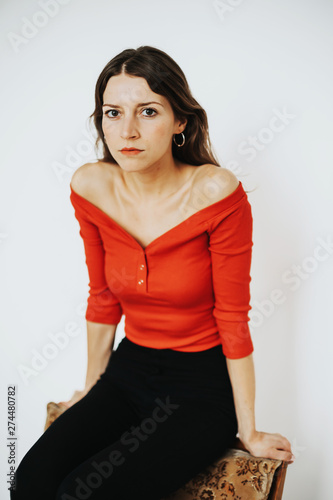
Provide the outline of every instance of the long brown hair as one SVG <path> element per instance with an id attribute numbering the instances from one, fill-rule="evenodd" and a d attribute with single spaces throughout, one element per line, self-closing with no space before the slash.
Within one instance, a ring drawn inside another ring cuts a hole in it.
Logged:
<path id="1" fill-rule="evenodd" d="M 173 110 L 176 119 L 181 120 L 187 119 L 187 125 L 183 132 L 186 140 L 184 146 L 178 147 L 172 140 L 172 152 L 173 156 L 183 162 L 197 166 L 208 163 L 221 166 L 213 153 L 208 130 L 207 113 L 193 97 L 184 73 L 175 61 L 163 51 L 151 46 L 141 46 L 136 49 L 126 49 L 109 61 L 102 71 L 98 78 L 95 89 L 95 109 L 89 118 L 93 118 L 94 124 L 98 134 L 95 146 L 97 152 L 102 141 L 103 161 L 111 163 L 116 163 L 109 150 L 104 139 L 102 124 L 103 110 L 102 112 L 103 96 L 108 80 L 113 76 L 119 75 L 123 72 L 130 75 L 144 78 L 152 91 L 167 98 Z M 182 144 L 182 138 L 179 134 L 175 139 L 178 143 Z"/>

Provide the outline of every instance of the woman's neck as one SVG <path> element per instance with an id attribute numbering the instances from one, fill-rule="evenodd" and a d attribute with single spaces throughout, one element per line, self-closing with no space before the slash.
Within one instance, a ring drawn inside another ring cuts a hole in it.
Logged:
<path id="1" fill-rule="evenodd" d="M 140 171 L 122 171 L 122 176 L 124 187 L 128 193 L 131 199 L 139 204 L 142 203 L 146 204 L 150 202 L 154 203 L 159 200 L 168 198 L 178 191 L 188 179 L 190 173 L 186 167 L 186 164 L 183 164 L 177 160 L 173 159 L 167 164 L 164 161 L 163 165 L 155 165 Z"/>

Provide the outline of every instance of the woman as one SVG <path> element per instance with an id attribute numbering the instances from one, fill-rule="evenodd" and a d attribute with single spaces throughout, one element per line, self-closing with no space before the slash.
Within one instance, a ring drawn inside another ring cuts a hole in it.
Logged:
<path id="1" fill-rule="evenodd" d="M 251 455 L 292 461 L 291 445 L 284 436 L 257 431 L 255 426 L 253 348 L 248 325 L 250 272 L 252 245 L 252 221 L 251 208 L 242 185 L 231 172 L 220 167 L 211 150 L 206 113 L 193 97 L 182 70 L 165 52 L 152 47 L 144 46 L 137 49 L 124 50 L 106 65 L 96 83 L 94 121 L 104 153 L 103 160 L 81 166 L 71 178 L 71 199 L 84 243 L 90 289 L 87 306 L 88 363 L 85 389 L 67 402 L 68 409 L 47 429 L 22 460 L 16 474 L 16 489 L 10 498 L 59 499 L 159 499 L 175 491 L 225 452 L 238 434 Z M 117 326 L 123 313 L 125 317 L 125 336 L 116 350 L 112 350 Z"/>

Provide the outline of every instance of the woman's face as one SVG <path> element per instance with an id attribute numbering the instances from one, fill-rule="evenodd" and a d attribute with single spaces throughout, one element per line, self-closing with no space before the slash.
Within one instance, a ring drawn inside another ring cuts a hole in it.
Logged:
<path id="1" fill-rule="evenodd" d="M 172 159 L 172 142 L 173 134 L 182 132 L 187 124 L 176 120 L 169 101 L 163 96 L 153 92 L 144 78 L 132 76 L 125 74 L 120 74 L 109 79 L 103 95 L 103 110 L 102 127 L 106 142 L 111 154 L 120 167 L 126 171 L 142 171 L 154 166 L 162 166 Z M 136 154 L 125 154 L 120 150 L 124 148 L 136 148 L 142 151 Z"/>

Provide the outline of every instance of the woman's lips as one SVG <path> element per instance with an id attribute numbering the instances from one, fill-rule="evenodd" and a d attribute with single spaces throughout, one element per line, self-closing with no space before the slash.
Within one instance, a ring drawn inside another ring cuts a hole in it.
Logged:
<path id="1" fill-rule="evenodd" d="M 138 154 L 142 152 L 142 150 L 138 150 L 134 149 L 135 150 L 121 150 L 121 152 L 122 154 L 130 156 Z"/>

